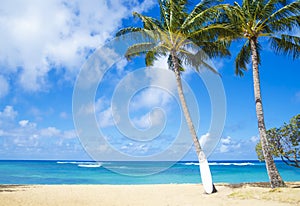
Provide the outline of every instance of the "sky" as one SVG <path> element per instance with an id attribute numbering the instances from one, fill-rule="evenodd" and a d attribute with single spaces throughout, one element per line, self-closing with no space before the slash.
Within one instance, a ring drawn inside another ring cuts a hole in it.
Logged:
<path id="1" fill-rule="evenodd" d="M 1 2 L 0 15 L 0 159 L 14 159 L 89 160 L 91 155 L 85 141 L 85 137 L 77 124 L 82 124 L 74 112 L 74 91 L 76 87 L 76 80 L 94 52 L 100 50 L 103 58 L 110 53 L 104 47 L 114 40 L 115 33 L 121 28 L 132 25 L 139 25 L 138 21 L 132 17 L 132 12 L 136 11 L 151 16 L 158 16 L 156 0 L 101 0 L 73 1 L 53 0 L 49 1 L 29 0 L 25 1 L 19 0 L 5 1 Z M 168 71 L 160 70 L 156 73 L 152 70 L 145 70 L 144 59 L 140 57 L 131 61 L 116 58 L 110 70 L 106 72 L 101 80 L 93 79 L 99 83 L 92 103 L 84 106 L 83 112 L 94 115 L 101 134 L 110 146 L 123 153 L 133 156 L 144 156 L 157 154 L 175 145 L 178 132 L 184 124 L 173 78 Z M 234 58 L 242 43 L 237 41 L 231 47 L 232 57 L 212 60 L 222 77 L 212 77 L 222 83 L 226 102 L 224 125 L 217 123 L 223 129 L 219 137 L 213 137 L 209 130 L 214 112 L 212 102 L 216 101 L 201 77 L 205 72 L 199 75 L 188 68 L 183 75 L 188 104 L 192 109 L 192 116 L 196 115 L 195 119 L 199 118 L 198 136 L 204 141 L 210 138 L 216 138 L 218 144 L 208 159 L 213 160 L 245 160 L 256 159 L 255 146 L 259 139 L 254 101 L 252 75 L 250 67 L 243 78 L 234 75 Z M 289 57 L 274 55 L 268 46 L 267 42 L 263 41 L 262 63 L 260 69 L 263 103 L 267 128 L 278 127 L 300 112 L 300 62 Z M 122 106 L 124 100 L 120 98 L 127 87 L 137 88 L 131 96 L 127 97 L 129 113 L 118 116 L 112 106 L 113 98 L 117 99 L 116 105 Z M 149 140 L 137 141 L 139 132 L 150 134 L 151 127 L 163 130 L 159 137 Z M 196 160 L 195 151 L 189 146 L 187 152 L 182 156 L 182 160 Z M 162 69 L 166 68 L 166 59 L 159 59 L 154 66 Z M 130 118 L 131 126 L 122 130 L 122 119 Z M 190 138 L 189 133 L 184 134 L 184 139 Z M 142 87 L 145 82 L 153 86 Z M 224 106 L 221 99 L 217 105 Z M 134 71 L 143 71 L 135 74 L 130 76 Z M 132 126 L 137 133 L 131 133 Z M 119 94 L 114 96 L 117 87 Z M 100 152 L 107 151 L 104 146 Z M 222 113 L 218 114 L 222 120 Z M 299 30 L 295 34 L 299 36 Z M 133 86 L 139 83 L 139 87 Z"/>

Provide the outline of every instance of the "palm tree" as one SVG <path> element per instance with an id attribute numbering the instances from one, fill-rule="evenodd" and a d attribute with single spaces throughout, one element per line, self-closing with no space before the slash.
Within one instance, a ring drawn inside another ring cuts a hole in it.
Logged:
<path id="1" fill-rule="evenodd" d="M 260 61 L 260 54 L 262 50 L 262 47 L 258 40 L 261 38 L 268 39 L 272 50 L 276 53 L 290 55 L 295 59 L 299 57 L 300 45 L 300 37 L 291 35 L 292 30 L 300 25 L 300 1 L 298 0 L 288 4 L 283 0 L 243 0 L 242 4 L 240 6 L 236 1 L 233 6 L 227 5 L 223 7 L 228 21 L 226 24 L 231 26 L 234 35 L 230 36 L 230 40 L 239 39 L 245 39 L 246 41 L 242 47 L 235 60 L 235 74 L 242 76 L 247 69 L 247 65 L 251 58 L 253 76 L 256 111 L 258 122 L 258 126 L 261 144 L 268 174 L 270 181 L 271 187 L 280 187 L 285 185 L 277 169 L 268 145 L 268 142 L 266 136 L 266 131 L 260 87 L 259 67 Z"/>
<path id="2" fill-rule="evenodd" d="M 186 121 L 188 125 L 200 164 L 205 161 L 208 162 L 199 142 L 187 105 L 182 87 L 181 74 L 184 70 L 184 64 L 192 66 L 198 71 L 202 65 L 216 73 L 217 71 L 206 63 L 206 59 L 210 57 L 223 56 L 229 55 L 226 43 L 218 40 L 218 35 L 220 35 L 224 27 L 216 23 L 217 16 L 219 13 L 217 7 L 212 0 L 205 0 L 196 5 L 190 13 L 188 13 L 188 0 L 159 0 L 160 16 L 160 20 L 134 12 L 134 16 L 140 19 L 143 23 L 143 28 L 131 27 L 125 28 L 119 31 L 115 36 L 120 36 L 131 33 L 138 32 L 142 33 L 147 37 L 144 42 L 135 44 L 129 47 L 125 55 L 127 59 L 140 55 L 145 55 L 145 62 L 147 66 L 152 66 L 157 57 L 164 56 L 168 58 L 169 69 L 173 71 L 176 77 L 177 87 L 179 97 Z M 205 191 L 208 193 L 217 192 L 211 181 L 212 186 L 211 191 Z M 208 55 L 207 57 L 204 53 Z"/>

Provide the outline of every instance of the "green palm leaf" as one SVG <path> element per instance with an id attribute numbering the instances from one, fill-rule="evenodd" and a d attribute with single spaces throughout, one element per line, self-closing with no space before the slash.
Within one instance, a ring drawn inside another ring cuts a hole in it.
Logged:
<path id="1" fill-rule="evenodd" d="M 141 54 L 146 54 L 148 50 L 149 51 L 151 50 L 155 47 L 155 43 L 147 42 L 143 43 L 135 44 L 131 46 L 127 49 L 127 50 L 125 54 L 126 59 L 129 60 L 133 57 L 143 55 Z"/>
<path id="2" fill-rule="evenodd" d="M 281 38 L 275 37 L 271 37 L 270 42 L 271 40 L 271 46 L 274 51 L 279 54 L 281 54 L 288 55 L 293 57 L 293 59 L 296 59 L 300 57 L 300 37 L 293 36 L 289 35 L 281 35 Z"/>
<path id="3" fill-rule="evenodd" d="M 266 136 L 266 132 L 260 87 L 259 67 L 262 48 L 259 42 L 260 37 L 268 38 L 272 49 L 275 53 L 288 55 L 293 57 L 294 59 L 299 58 L 300 48 L 300 37 L 290 35 L 291 31 L 300 26 L 300 1 L 298 0 L 288 4 L 286 0 L 243 0 L 241 5 L 235 2 L 233 6 L 224 6 L 223 9 L 225 14 L 223 18 L 226 25 L 230 24 L 234 34 L 223 39 L 237 40 L 246 39 L 246 41 L 239 52 L 235 60 L 235 74 L 242 76 L 247 69 L 248 64 L 252 61 L 252 66 L 256 112 L 258 123 L 259 132 L 261 140 L 262 148 L 270 181 L 272 187 L 277 187 L 284 186 L 284 183 L 277 169 L 269 149 Z"/>
<path id="4" fill-rule="evenodd" d="M 251 52 L 249 41 L 247 41 L 243 46 L 237 56 L 235 60 L 235 74 L 241 76 L 245 75 L 244 74 L 244 71 L 247 71 L 247 64 L 251 63 L 250 62 Z"/>
<path id="5" fill-rule="evenodd" d="M 233 35 L 232 29 L 227 26 L 219 24 L 222 16 L 221 10 L 224 6 L 219 5 L 213 6 L 216 2 L 212 0 L 202 0 L 189 14 L 188 4 L 188 0 L 158 0 L 160 11 L 160 20 L 134 12 L 133 15 L 137 18 L 141 20 L 143 24 L 143 28 L 135 28 L 131 27 L 120 30 L 116 35 L 119 36 L 136 32 L 140 32 L 148 38 L 143 41 L 135 44 L 129 47 L 126 54 L 126 58 L 129 59 L 139 55 L 145 55 L 145 62 L 147 66 L 153 65 L 154 61 L 161 56 L 166 56 L 168 59 L 168 65 L 170 70 L 174 71 L 176 78 L 178 93 L 191 134 L 199 158 L 203 157 L 199 154 L 202 150 L 200 145 L 184 98 L 181 80 L 181 72 L 184 72 L 184 66 L 191 66 L 197 71 L 205 68 L 210 70 L 215 73 L 218 72 L 208 63 L 209 58 L 219 56 L 227 56 L 230 54 L 228 50 L 229 43 L 226 40 L 227 36 Z M 209 185 L 208 193 L 212 193 L 210 185 Z"/>

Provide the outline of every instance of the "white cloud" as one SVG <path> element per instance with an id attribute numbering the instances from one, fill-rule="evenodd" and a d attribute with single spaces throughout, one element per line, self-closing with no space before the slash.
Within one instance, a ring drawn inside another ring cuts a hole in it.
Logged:
<path id="1" fill-rule="evenodd" d="M 158 57 L 157 60 L 154 61 L 153 66 L 154 70 L 155 68 L 164 69 L 168 69 L 168 58 L 166 57 Z"/>
<path id="2" fill-rule="evenodd" d="M 229 136 L 221 138 L 220 142 L 221 144 L 219 148 L 219 150 L 221 153 L 225 153 L 235 151 L 235 152 L 241 147 L 241 143 L 234 140 Z"/>
<path id="3" fill-rule="evenodd" d="M 257 136 L 252 136 L 250 139 L 251 142 L 256 143 L 258 142 L 260 138 Z"/>
<path id="4" fill-rule="evenodd" d="M 162 108 L 165 112 L 169 108 L 172 100 L 177 94 L 177 90 L 175 78 L 174 73 L 168 70 L 167 60 L 164 56 L 155 61 L 153 68 L 143 70 L 143 83 L 139 83 L 141 77 L 137 78 L 136 76 L 141 75 L 138 73 L 137 75 L 133 74 L 132 77 L 127 79 L 129 86 L 136 87 L 142 90 L 138 91 L 135 87 L 135 93 L 129 105 L 132 110 L 136 111 L 142 109 L 151 109 L 155 107 Z M 148 82 L 144 85 L 147 85 L 147 87 L 143 87 L 145 82 Z M 133 81 L 134 82 L 139 85 L 134 85 Z M 141 88 L 139 84 L 143 85 Z"/>
<path id="5" fill-rule="evenodd" d="M 117 121 L 118 121 L 118 117 L 116 115 L 115 119 L 113 118 L 112 113 L 112 109 L 110 105 L 110 102 L 104 97 L 100 97 L 102 98 L 98 98 L 95 103 L 92 102 L 86 105 L 82 106 L 79 110 L 80 115 L 88 115 L 95 114 L 96 118 L 97 116 L 97 121 L 100 127 L 104 128 L 105 127 L 109 127 L 114 125 L 116 120 Z"/>
<path id="6" fill-rule="evenodd" d="M 88 113 L 86 114 L 90 114 L 95 113 L 96 115 L 99 126 L 103 128 L 113 126 L 115 121 L 119 121 L 118 120 L 113 118 L 112 113 L 112 109 L 110 103 L 105 97 L 100 97 L 102 98 L 98 98 L 94 104 L 91 104 L 86 107 Z"/>
<path id="7" fill-rule="evenodd" d="M 77 138 L 77 134 L 76 134 L 75 130 L 66 130 L 68 131 L 63 131 L 61 136 L 65 139 L 70 139 Z"/>
<path id="8" fill-rule="evenodd" d="M 104 97 L 100 97 L 102 98 L 98 98 L 96 101 L 95 106 L 94 104 L 95 111 L 100 111 L 104 109 L 109 106 L 109 101 Z"/>
<path id="9" fill-rule="evenodd" d="M 121 87 L 125 93 L 121 93 L 120 96 L 128 93 L 134 95 L 132 98 L 129 98 L 129 111 L 127 112 L 135 112 L 135 116 L 131 117 L 131 119 L 136 126 L 142 128 L 147 128 L 151 126 L 151 124 L 156 125 L 160 124 L 164 118 L 162 117 L 162 113 L 155 110 L 150 116 L 146 113 L 155 108 L 159 108 L 163 110 L 167 114 L 171 109 L 173 104 L 174 97 L 177 93 L 175 79 L 172 72 L 151 72 L 146 69 L 142 75 L 143 81 L 147 82 L 146 86 L 150 86 L 145 88 L 139 85 L 141 79 L 136 77 L 135 73 L 129 75 L 124 79 L 122 83 L 125 87 Z M 106 127 L 113 126 L 117 122 L 121 121 L 121 117 L 118 117 L 118 113 L 114 113 L 114 118 L 112 115 L 112 109 L 109 100 L 105 99 L 103 97 L 96 100 L 95 107 L 92 103 L 81 109 L 81 112 L 90 113 L 94 112 L 94 108 L 97 115 L 98 122 L 101 127 Z M 113 104 L 114 106 L 118 106 L 118 111 L 123 110 L 121 111 L 127 110 L 126 106 L 128 103 L 123 101 L 124 102 L 118 102 Z M 143 89 L 140 92 L 139 89 Z M 151 123 L 149 118 L 151 118 Z"/>
<path id="10" fill-rule="evenodd" d="M 208 142 L 210 137 L 210 133 L 205 133 L 207 134 L 202 135 L 200 138 L 199 142 L 202 148 L 203 148 L 206 143 L 207 145 L 207 141 Z"/>
<path id="11" fill-rule="evenodd" d="M 124 58 L 121 59 L 121 60 L 116 63 L 116 67 L 118 72 L 119 72 L 119 75 L 121 73 L 128 63 L 128 61 Z"/>
<path id="12" fill-rule="evenodd" d="M 138 110 L 142 108 L 151 109 L 155 107 L 161 108 L 166 111 L 170 108 L 170 104 L 175 95 L 177 97 L 177 87 L 175 79 L 173 72 L 161 70 L 157 70 L 157 72 L 153 72 L 150 68 L 149 70 L 145 69 L 145 81 L 149 81 L 149 87 L 145 88 L 135 95 L 130 103 L 130 107 L 134 110 Z M 165 68 L 165 58 L 160 58 L 155 64 L 156 68 L 163 69 Z"/>
<path id="13" fill-rule="evenodd" d="M 79 114 L 84 115 L 89 114 L 93 114 L 95 111 L 95 104 L 93 103 L 89 103 L 87 104 L 82 106 L 78 111 Z"/>
<path id="14" fill-rule="evenodd" d="M 171 112 L 174 104 L 173 99 L 174 97 L 162 88 L 152 87 L 145 89 L 132 98 L 132 100 L 129 105 L 130 110 L 136 113 L 131 119 L 133 123 L 137 128 L 142 129 L 148 129 L 151 127 L 158 126 L 164 123 L 165 119 L 164 116 Z"/>
<path id="15" fill-rule="evenodd" d="M 229 146 L 227 145 L 222 144 L 220 147 L 220 151 L 221 153 L 225 153 L 229 151 Z"/>
<path id="16" fill-rule="evenodd" d="M 238 144 L 234 144 L 233 147 L 234 149 L 238 149 L 241 148 L 241 143 L 236 143 Z"/>
<path id="17" fill-rule="evenodd" d="M 0 120 L 3 119 L 13 119 L 17 116 L 18 112 L 14 110 L 15 109 L 11 106 L 7 105 L 2 112 L 0 110 Z"/>
<path id="18" fill-rule="evenodd" d="M 230 144 L 231 142 L 231 137 L 229 136 L 225 138 L 223 138 L 221 139 L 221 143 L 224 144 Z"/>
<path id="19" fill-rule="evenodd" d="M 146 77 L 149 82 L 149 87 L 143 90 L 136 95 L 130 103 L 131 109 L 136 110 L 143 108 L 150 108 L 159 107 L 166 111 L 170 108 L 170 104 L 172 103 L 172 99 L 177 95 L 177 85 L 174 73 L 169 70 L 168 69 L 167 57 L 159 57 L 154 63 L 153 67 L 149 70 L 145 70 L 146 74 Z M 186 70 L 182 75 L 182 80 L 187 80 L 193 72 L 193 69 L 189 66 L 185 66 Z M 153 69 L 160 69 L 156 72 L 153 72 L 152 68 Z M 163 71 L 167 69 L 169 71 Z"/>
<path id="20" fill-rule="evenodd" d="M 91 102 L 84 105 L 79 109 L 78 113 L 82 115 L 87 115 L 96 113 L 96 114 L 102 111 L 103 111 L 109 107 L 109 102 L 105 97 L 101 97 L 96 100 L 96 102 Z"/>
<path id="21" fill-rule="evenodd" d="M 238 150 L 241 146 L 241 145 L 239 142 L 238 144 L 234 144 L 230 145 L 223 144 L 221 145 L 219 150 L 220 150 L 221 153 L 234 152 L 232 151 L 237 152 L 237 148 Z"/>
<path id="22" fill-rule="evenodd" d="M 146 108 L 163 107 L 167 107 L 167 105 L 171 102 L 172 96 L 161 88 L 155 88 L 151 87 L 146 89 L 145 89 L 134 97 L 132 103 L 131 101 L 130 105 L 133 110 L 141 109 L 142 108 Z"/>
<path id="23" fill-rule="evenodd" d="M 58 137 L 60 135 L 61 131 L 54 127 L 47 127 L 49 128 L 42 129 L 40 132 L 40 136 L 49 137 Z"/>
<path id="24" fill-rule="evenodd" d="M 149 70 L 148 70 L 146 74 L 150 80 L 150 83 L 153 85 L 159 85 L 160 87 L 165 89 L 172 93 L 175 92 L 177 92 L 177 85 L 175 80 L 175 76 L 173 72 L 164 72 L 164 70 L 163 70 L 159 72 L 153 72 Z M 166 62 L 167 60 L 166 56 L 165 58 L 159 58 L 154 64 L 157 68 L 162 69 L 168 70 L 168 67 Z"/>
<path id="25" fill-rule="evenodd" d="M 1 75 L 0 76 L 0 98 L 4 97 L 8 94 L 9 90 L 9 84 L 5 78 Z"/>
<path id="26" fill-rule="evenodd" d="M 68 158 L 72 159 L 81 158 L 88 158 L 85 153 L 76 134 L 75 130 L 66 130 L 55 127 L 41 127 L 36 123 L 26 119 L 20 120 L 17 111 L 16 112 L 12 106 L 6 106 L 0 113 L 0 134 L 2 147 L 0 149 L 1 158 L 16 159 L 53 159 Z"/>
<path id="27" fill-rule="evenodd" d="M 43 139 L 51 137 L 58 139 L 73 139 L 77 137 L 75 130 L 61 130 L 55 127 L 39 128 L 35 122 L 30 122 L 30 120 L 17 120 L 17 116 L 18 112 L 14 110 L 13 106 L 6 106 L 2 112 L 0 112 L 0 122 L 5 121 L 6 124 L 2 125 L 0 132 L 0 136 L 2 136 L 8 139 L 19 146 L 32 146 L 33 142 L 40 141 L 44 141 Z"/>
<path id="28" fill-rule="evenodd" d="M 66 112 L 62 112 L 61 111 L 60 116 L 62 119 L 67 119 L 68 118 L 68 114 Z"/>
<path id="29" fill-rule="evenodd" d="M 146 129 L 152 127 L 150 126 L 154 126 L 162 124 L 164 120 L 164 115 L 162 111 L 160 110 L 154 110 L 150 113 L 146 113 L 148 114 L 143 115 L 140 117 L 133 118 L 133 122 L 138 128 L 142 129 Z"/>
<path id="30" fill-rule="evenodd" d="M 220 141 L 220 143 L 218 148 L 216 151 L 222 154 L 223 153 L 240 154 L 253 153 L 254 150 L 255 152 L 255 146 L 257 142 L 260 139 L 256 136 L 252 136 L 251 138 L 246 138 L 238 140 L 229 136 L 225 137 L 223 137 Z"/>
<path id="31" fill-rule="evenodd" d="M 49 87 L 47 77 L 48 72 L 53 68 L 66 68 L 65 79 L 73 79 L 80 67 L 91 50 L 104 43 L 109 38 L 113 37 L 114 33 L 122 24 L 122 19 L 129 17 L 133 11 L 142 11 L 146 10 L 152 6 L 154 1 L 145 1 L 141 3 L 135 0 L 97 0 L 79 1 L 47 0 L 43 1 L 35 0 L 27 1 L 16 0 L 1 2 L 0 25 L 0 38 L 6 41 L 0 41 L 0 65 L 4 65 L 4 69 L 6 73 L 13 73 L 17 78 L 19 83 L 25 90 L 36 91 Z"/>
<path id="32" fill-rule="evenodd" d="M 29 120 L 21 120 L 20 122 L 19 120 L 19 124 L 21 127 L 25 127 L 29 122 Z"/>
<path id="33" fill-rule="evenodd" d="M 143 143 L 132 143 L 130 142 L 125 145 L 121 146 L 120 150 L 128 154 L 134 155 L 138 155 L 145 154 L 151 150 L 150 145 Z"/>
<path id="34" fill-rule="evenodd" d="M 112 115 L 112 111 L 111 107 L 108 107 L 108 108 L 102 111 L 98 114 L 98 122 L 101 127 L 106 127 L 113 126 L 114 124 L 114 120 Z"/>

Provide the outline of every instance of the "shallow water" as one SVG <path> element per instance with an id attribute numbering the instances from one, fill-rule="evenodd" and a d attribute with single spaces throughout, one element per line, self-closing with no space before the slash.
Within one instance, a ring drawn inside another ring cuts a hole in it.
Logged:
<path id="1" fill-rule="evenodd" d="M 159 184 L 182 183 L 201 183 L 199 172 L 199 167 L 197 162 L 178 162 L 174 164 L 169 162 L 96 162 L 74 161 L 12 161 L 4 160 L 0 162 L 0 184 Z M 265 164 L 257 161 L 210 161 L 210 167 L 214 182 L 231 183 L 254 182 L 265 182 L 269 180 L 266 172 Z M 279 171 L 285 181 L 300 181 L 300 169 L 288 166 L 279 161 L 276 164 Z"/>

